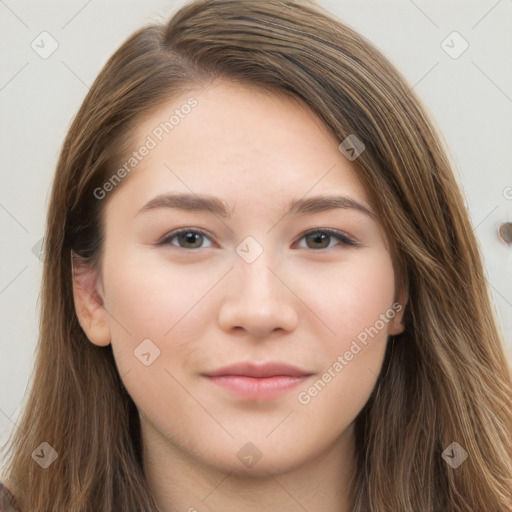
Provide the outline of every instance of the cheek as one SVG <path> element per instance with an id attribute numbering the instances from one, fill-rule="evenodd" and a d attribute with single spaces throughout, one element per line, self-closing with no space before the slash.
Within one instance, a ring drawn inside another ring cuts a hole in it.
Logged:
<path id="1" fill-rule="evenodd" d="M 304 297 L 311 311 L 329 330 L 322 329 L 322 332 L 327 333 L 328 347 L 336 345 L 338 350 L 343 350 L 347 342 L 366 329 L 374 325 L 381 315 L 390 309 L 393 303 L 395 291 L 394 286 L 394 271 L 388 253 L 383 250 L 354 253 L 353 257 L 344 261 L 316 266 L 313 270 L 309 268 L 300 269 L 297 275 L 304 276 L 297 281 L 302 286 L 298 291 L 299 296 Z"/>
<path id="2" fill-rule="evenodd" d="M 200 349 L 198 345 L 204 326 L 216 320 L 205 311 L 208 290 L 212 289 L 218 279 L 209 268 L 199 273 L 176 268 L 171 265 L 151 264 L 135 255 L 130 258 L 125 258 L 123 262 L 109 262 L 106 258 L 104 268 L 104 276 L 107 301 L 106 306 L 109 312 L 109 324 L 112 336 L 112 346 L 121 376 L 129 370 L 137 372 L 142 370 L 139 355 L 151 353 L 144 358 L 155 361 L 150 366 L 153 372 L 166 368 L 174 373 L 182 373 L 184 369 L 191 371 L 195 370 L 193 361 L 197 360 Z"/>
<path id="3" fill-rule="evenodd" d="M 173 412 L 177 430 L 187 431 L 187 423 L 183 412 L 190 408 L 189 400 L 182 386 L 188 374 L 197 372 L 197 362 L 200 358 L 200 347 L 196 341 L 201 339 L 200 331 L 207 320 L 201 307 L 200 299 L 211 286 L 207 282 L 200 286 L 201 276 L 189 275 L 183 272 L 164 272 L 153 266 L 125 263 L 105 266 L 105 281 L 108 300 L 107 307 L 110 313 L 109 324 L 112 335 L 112 348 L 119 373 L 128 392 L 142 414 L 150 418 L 159 417 L 163 411 Z"/>
<path id="4" fill-rule="evenodd" d="M 393 267 L 387 251 L 362 254 L 360 258 L 345 265 L 341 264 L 334 272 L 332 265 L 323 275 L 319 275 L 318 283 L 324 282 L 325 286 L 310 289 L 307 296 L 316 313 L 332 331 L 329 336 L 316 338 L 324 355 L 324 368 L 310 386 L 299 391 L 297 401 L 311 419 L 311 429 L 315 424 L 314 416 L 323 416 L 323 421 L 343 429 L 355 418 L 367 401 L 375 385 L 385 354 L 389 326 L 394 314 L 392 307 L 395 293 Z"/>
<path id="5" fill-rule="evenodd" d="M 107 306 L 118 315 L 119 324 L 123 320 L 124 326 L 128 331 L 136 333 L 140 336 L 160 338 L 173 330 L 174 326 L 186 320 L 187 312 L 191 311 L 205 293 L 209 281 L 212 281 L 212 276 L 204 276 L 174 266 L 170 264 L 166 265 L 134 255 L 123 262 L 105 265 L 105 276 L 108 302 Z"/>

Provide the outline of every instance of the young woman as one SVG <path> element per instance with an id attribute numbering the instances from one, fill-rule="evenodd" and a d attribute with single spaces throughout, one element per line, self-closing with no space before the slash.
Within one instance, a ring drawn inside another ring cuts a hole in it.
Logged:
<path id="1" fill-rule="evenodd" d="M 481 257 L 464 202 L 444 150 L 418 98 L 385 57 L 364 38 L 316 6 L 289 0 L 202 0 L 185 5 L 163 26 L 150 26 L 136 32 L 112 56 L 90 90 L 67 135 L 57 167 L 47 221 L 40 335 L 34 378 L 22 420 L 11 441 L 2 477 L 12 510 L 75 512 L 191 511 L 460 512 L 503 512 L 512 510 L 512 448 L 511 371 L 491 308 Z"/>

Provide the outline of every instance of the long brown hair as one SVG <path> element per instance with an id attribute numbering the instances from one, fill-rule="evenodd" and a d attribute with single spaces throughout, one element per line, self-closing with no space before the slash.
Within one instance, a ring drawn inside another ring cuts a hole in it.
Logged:
<path id="1" fill-rule="evenodd" d="M 94 82 L 69 130 L 58 161 L 47 220 L 38 350 L 32 384 L 19 426 L 11 438 L 5 476 L 26 511 L 156 512 L 158 508 L 144 478 L 138 413 L 119 376 L 110 346 L 101 348 L 89 342 L 77 320 L 72 293 L 71 251 L 99 265 L 102 245 L 102 213 L 108 198 L 99 201 L 93 191 L 112 176 L 130 149 L 133 130 L 142 119 L 177 94 L 221 78 L 296 97 L 311 107 L 340 142 L 353 133 L 367 148 L 353 163 L 372 200 L 388 237 L 397 272 L 407 287 L 409 298 L 405 314 L 405 331 L 388 342 L 384 363 L 373 393 L 355 421 L 357 468 L 352 481 L 354 512 L 382 511 L 439 512 L 503 512 L 512 510 L 512 374 L 492 309 L 480 252 L 465 204 L 441 139 L 419 99 L 389 61 L 367 40 L 316 5 L 290 0 L 201 0 L 183 6 L 165 25 L 150 25 L 136 32 L 115 52 Z M 55 462 L 44 470 L 30 456 L 45 441 L 59 454 Z M 467 451 L 467 459 L 456 468 L 448 463 L 454 449 Z"/>

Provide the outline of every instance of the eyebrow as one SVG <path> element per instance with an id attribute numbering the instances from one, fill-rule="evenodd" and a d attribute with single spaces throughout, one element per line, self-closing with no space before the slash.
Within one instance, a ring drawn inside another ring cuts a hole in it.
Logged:
<path id="1" fill-rule="evenodd" d="M 229 208 L 228 204 L 220 198 L 208 194 L 180 193 L 169 193 L 159 195 L 152 199 L 147 203 L 137 212 L 136 216 L 144 212 L 162 208 L 171 208 L 197 212 L 203 211 L 212 213 L 219 217 L 226 218 L 231 218 L 233 210 Z M 304 215 L 318 213 L 334 209 L 353 209 L 375 219 L 376 215 L 369 207 L 349 197 L 334 195 L 323 195 L 314 197 L 297 199 L 290 201 L 286 215 Z"/>

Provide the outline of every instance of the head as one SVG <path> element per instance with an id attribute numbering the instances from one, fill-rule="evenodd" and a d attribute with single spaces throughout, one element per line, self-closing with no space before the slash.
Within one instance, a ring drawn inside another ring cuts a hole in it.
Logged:
<path id="1" fill-rule="evenodd" d="M 157 510 L 144 480 L 143 433 L 173 443 L 178 449 L 220 469 L 255 475 L 284 472 L 349 438 L 357 471 L 351 483 L 355 510 L 454 509 L 475 510 L 510 505 L 503 491 L 511 474 L 510 455 L 510 375 L 491 310 L 479 251 L 460 192 L 444 150 L 420 102 L 388 60 L 362 36 L 315 7 L 294 1 L 199 1 L 183 7 L 166 25 L 144 27 L 128 39 L 106 64 L 85 99 L 69 131 L 58 162 L 47 222 L 39 349 L 32 393 L 22 422 L 56 448 L 59 460 L 44 472 L 30 464 L 32 436 L 18 435 L 19 454 L 11 469 L 28 504 L 43 503 L 45 489 L 58 489 L 56 503 L 85 507 Z M 207 375 L 225 365 L 248 360 L 290 362 L 309 375 L 292 391 L 271 400 L 258 396 L 246 401 L 212 384 Z M 471 455 L 457 473 L 441 455 L 454 440 Z M 249 441 L 263 454 L 255 467 L 245 467 L 236 455 Z M 294 416 L 267 436 L 290 409 Z M 492 475 L 486 467 L 489 458 L 501 466 Z M 62 485 L 63 475 L 70 475 L 70 487 Z"/>

